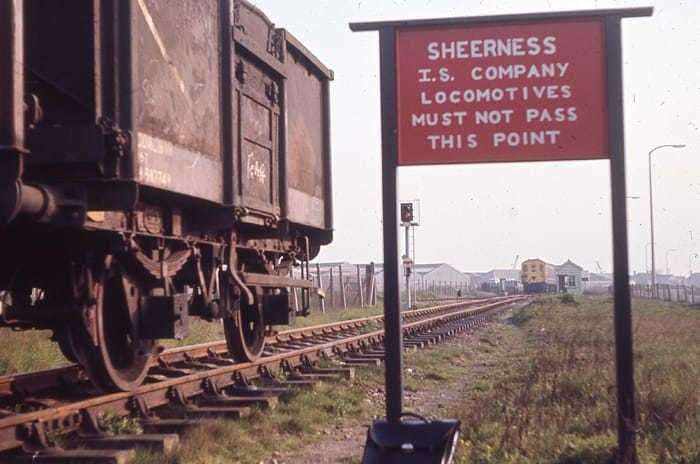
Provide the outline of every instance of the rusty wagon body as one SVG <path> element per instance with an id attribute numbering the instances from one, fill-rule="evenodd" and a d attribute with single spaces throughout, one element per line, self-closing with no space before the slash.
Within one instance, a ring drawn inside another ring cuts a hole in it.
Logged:
<path id="1" fill-rule="evenodd" d="M 329 83 L 334 75 L 286 29 L 278 28 L 260 10 L 245 0 L 11 0 L 0 5 L 0 250 L 5 262 L 0 272 L 0 289 L 8 295 L 1 324 L 18 328 L 50 328 L 67 357 L 82 364 L 95 383 L 106 388 L 130 390 L 142 382 L 148 358 L 158 338 L 181 337 L 186 333 L 188 315 L 223 320 L 232 355 L 243 360 L 260 356 L 266 327 L 290 321 L 290 293 L 299 291 L 305 304 L 313 285 L 305 278 L 292 278 L 292 267 L 308 268 L 308 261 L 332 238 L 332 218 Z"/>

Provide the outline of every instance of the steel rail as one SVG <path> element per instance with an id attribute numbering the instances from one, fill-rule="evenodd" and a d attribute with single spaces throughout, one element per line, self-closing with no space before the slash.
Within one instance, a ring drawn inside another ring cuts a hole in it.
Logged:
<path id="1" fill-rule="evenodd" d="M 14 395 L 29 395 L 58 386 L 64 386 L 88 380 L 79 365 L 72 364 L 65 366 L 20 374 L 13 374 L 0 377 L 0 402 L 7 401 Z M 267 350 L 274 349 L 277 344 L 293 341 L 302 341 L 307 338 L 323 335 L 339 335 L 345 332 L 364 328 L 374 323 L 383 323 L 383 315 L 363 318 L 329 323 L 319 325 L 285 330 L 266 337 Z M 166 349 L 154 357 L 150 367 L 195 361 L 202 358 L 225 355 L 228 351 L 225 340 L 218 340 L 204 343 Z M 499 298 L 486 298 L 436 306 L 403 312 L 404 319 L 408 321 L 423 317 L 432 314 L 446 312 L 462 306 L 497 300 Z"/>
<path id="2" fill-rule="evenodd" d="M 333 354 L 339 354 L 356 351 L 363 347 L 380 344 L 385 332 L 381 329 L 290 351 L 271 355 L 257 361 L 218 367 L 151 384 L 144 385 L 133 392 L 116 393 L 99 396 L 0 419 L 0 452 L 20 447 L 37 432 L 44 434 L 70 432 L 78 429 L 89 414 L 99 415 L 108 411 L 118 415 L 131 415 L 143 410 L 152 411 L 156 408 L 170 404 L 177 398 L 192 398 L 203 394 L 218 392 L 227 387 L 244 384 L 253 379 L 267 376 L 272 369 L 292 370 Z M 461 319 L 477 316 L 522 300 L 525 297 L 504 298 L 498 301 L 434 316 L 405 324 L 403 334 L 411 334 L 421 330 L 430 330 L 440 325 Z"/>

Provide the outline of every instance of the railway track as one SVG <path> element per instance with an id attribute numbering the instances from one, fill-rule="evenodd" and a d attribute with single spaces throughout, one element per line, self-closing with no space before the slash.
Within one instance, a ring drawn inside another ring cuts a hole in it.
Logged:
<path id="1" fill-rule="evenodd" d="M 354 367 L 380 363 L 383 358 L 383 316 L 365 318 L 285 331 L 270 335 L 264 356 L 256 362 L 236 363 L 227 358 L 226 342 L 220 341 L 164 350 L 153 361 L 146 384 L 132 392 L 104 394 L 92 388 L 78 366 L 72 366 L 0 378 L 0 410 L 4 417 L 0 418 L 0 462 L 128 462 L 135 447 L 144 446 L 164 450 L 172 448 L 177 441 L 177 433 L 204 420 L 222 417 L 239 418 L 256 406 L 265 408 L 273 404 L 276 397 L 290 389 L 308 387 L 317 381 L 332 377 L 352 377 Z M 440 341 L 446 337 L 483 323 L 494 314 L 520 301 L 524 297 L 503 297 L 446 304 L 403 313 L 405 347 L 413 349 Z M 102 420 L 106 414 L 135 417 L 139 421 L 145 434 L 112 436 L 103 429 Z M 329 369 L 316 367 L 319 360 L 334 357 L 343 361 L 341 367 Z M 51 439 L 66 435 L 72 449 L 58 448 Z M 284 371 L 283 381 L 274 375 Z"/>

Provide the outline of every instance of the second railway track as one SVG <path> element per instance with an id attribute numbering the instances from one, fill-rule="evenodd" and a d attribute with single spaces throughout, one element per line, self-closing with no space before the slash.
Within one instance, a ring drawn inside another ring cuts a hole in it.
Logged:
<path id="1" fill-rule="evenodd" d="M 285 331 L 270 336 L 265 354 L 258 362 L 236 363 L 227 358 L 226 343 L 220 341 L 170 349 L 159 354 L 149 372 L 148 382 L 134 392 L 105 394 L 91 387 L 77 366 L 72 366 L 0 378 L 0 402 L 4 416 L 0 421 L 0 463 L 26 459 L 30 462 L 128 462 L 132 448 L 143 446 L 166 449 L 178 438 L 168 433 L 178 432 L 208 418 L 225 417 L 238 418 L 252 407 L 269 405 L 271 398 L 287 389 L 307 386 L 323 378 L 351 375 L 350 367 L 379 363 L 383 358 L 383 317 L 376 316 Z M 523 300 L 523 297 L 505 297 L 446 304 L 403 313 L 405 345 L 410 348 L 436 342 L 447 336 L 485 322 L 488 317 Z M 106 414 L 136 417 L 147 434 L 114 436 L 106 433 L 100 425 L 102 417 Z M 51 437 L 73 434 L 75 449 L 62 449 L 52 443 Z M 319 360 L 333 357 L 341 359 L 346 367 L 325 370 L 315 366 Z M 285 380 L 277 380 L 272 374 L 277 371 L 286 372 Z"/>

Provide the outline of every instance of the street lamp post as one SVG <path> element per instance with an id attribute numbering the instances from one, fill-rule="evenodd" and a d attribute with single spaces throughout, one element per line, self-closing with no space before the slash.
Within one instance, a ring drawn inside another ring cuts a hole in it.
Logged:
<path id="1" fill-rule="evenodd" d="M 653 201 L 653 184 L 652 179 L 653 177 L 652 154 L 656 151 L 663 148 L 684 148 L 686 145 L 678 144 L 667 144 L 654 147 L 648 154 L 649 174 L 649 190 L 650 212 L 651 254 L 651 279 L 653 296 L 656 296 L 656 280 L 655 257 L 654 226 Z"/>

